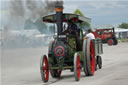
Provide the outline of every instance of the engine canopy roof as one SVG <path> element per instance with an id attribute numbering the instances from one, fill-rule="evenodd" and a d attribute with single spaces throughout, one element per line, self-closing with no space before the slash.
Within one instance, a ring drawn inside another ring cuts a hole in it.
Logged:
<path id="1" fill-rule="evenodd" d="M 89 22 L 91 22 L 91 18 L 85 17 L 75 14 L 67 13 L 63 13 L 62 17 L 62 21 L 65 22 L 69 21 L 69 20 L 76 23 L 83 22 L 91 23 Z M 51 14 L 53 15 L 50 15 L 42 17 L 43 22 L 52 23 L 56 23 L 56 14 Z"/>

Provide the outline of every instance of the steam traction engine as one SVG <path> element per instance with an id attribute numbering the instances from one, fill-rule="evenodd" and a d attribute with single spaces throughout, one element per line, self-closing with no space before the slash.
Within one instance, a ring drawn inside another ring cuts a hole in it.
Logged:
<path id="1" fill-rule="evenodd" d="M 115 35 L 115 29 L 113 28 L 103 28 L 101 29 L 96 29 L 96 32 L 95 30 L 94 34 L 96 38 L 100 38 L 101 39 L 103 43 L 108 43 L 108 45 L 117 45 L 118 43 L 118 41 Z"/>
<path id="2" fill-rule="evenodd" d="M 40 63 L 40 67 L 41 77 L 43 81 L 44 82 L 48 82 L 49 78 L 49 71 L 53 78 L 57 78 L 61 76 L 61 72 L 64 70 L 68 70 L 68 69 L 74 72 L 75 79 L 76 81 L 80 80 L 80 75 L 82 68 L 86 76 L 90 76 L 94 75 L 95 70 L 97 69 L 97 64 L 101 70 L 102 66 L 102 61 L 101 56 L 98 56 L 103 53 L 102 45 L 102 41 L 99 39 L 92 40 L 88 39 L 83 40 L 84 34 L 83 36 L 83 32 L 81 28 L 79 28 L 76 34 L 77 35 L 72 35 L 63 31 L 63 23 L 65 23 L 70 20 L 70 21 L 75 22 L 75 23 L 80 25 L 80 27 L 83 23 L 84 22 L 90 22 L 90 18 L 80 16 L 80 15 L 65 13 L 63 13 L 63 7 L 61 6 L 56 6 L 56 14 L 50 15 L 43 17 L 43 21 L 46 22 L 51 23 L 55 23 L 57 26 L 57 34 L 58 35 L 54 36 L 54 40 L 50 42 L 48 51 L 48 55 L 43 55 L 41 58 Z"/>

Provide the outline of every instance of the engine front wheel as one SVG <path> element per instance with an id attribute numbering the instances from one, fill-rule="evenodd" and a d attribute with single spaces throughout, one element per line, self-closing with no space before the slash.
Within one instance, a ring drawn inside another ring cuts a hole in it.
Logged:
<path id="1" fill-rule="evenodd" d="M 49 78 L 49 69 L 48 60 L 46 55 L 44 55 L 41 57 L 40 64 L 40 69 L 41 77 L 43 82 L 48 82 Z"/>
<path id="2" fill-rule="evenodd" d="M 77 52 L 76 54 L 75 52 L 74 59 L 74 70 L 75 80 L 78 81 L 80 80 L 80 57 Z"/>

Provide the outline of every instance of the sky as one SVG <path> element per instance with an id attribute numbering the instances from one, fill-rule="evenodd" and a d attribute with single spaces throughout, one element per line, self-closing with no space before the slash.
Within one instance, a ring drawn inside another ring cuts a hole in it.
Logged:
<path id="1" fill-rule="evenodd" d="M 117 26 L 117 25 L 122 23 L 123 22 L 127 22 L 128 24 L 128 0 L 64 0 L 64 12 L 68 12 L 72 13 L 78 8 L 86 17 L 90 17 L 92 21 L 91 20 L 91 24 L 93 27 L 98 26 L 110 25 Z M 8 1 L 10 0 L 0 0 L 0 16 L 1 14 L 0 18 L 1 24 L 5 23 L 7 21 L 8 11 L 9 7 L 8 6 Z"/>
<path id="2" fill-rule="evenodd" d="M 92 20 L 92 26 L 105 25 L 114 25 L 114 26 L 119 24 L 123 22 L 128 22 L 128 0 L 120 1 L 122 0 L 118 1 L 120 0 L 116 1 L 118 0 L 105 0 L 107 1 L 103 0 L 101 1 L 93 0 L 89 1 L 85 0 L 81 0 L 77 1 L 78 0 L 73 1 L 73 0 L 68 1 L 66 0 L 65 4 L 64 2 L 65 6 L 64 5 L 65 9 L 65 12 L 73 12 L 76 8 L 80 9 L 81 12 L 86 16 L 91 18 Z"/>

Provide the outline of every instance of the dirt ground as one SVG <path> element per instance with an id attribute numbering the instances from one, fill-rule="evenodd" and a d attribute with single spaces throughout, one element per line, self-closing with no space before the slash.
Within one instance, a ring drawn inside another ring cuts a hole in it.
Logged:
<path id="1" fill-rule="evenodd" d="M 2 49 L 1 54 L 2 54 L 1 63 L 2 63 L 1 68 L 2 68 L 1 73 L 1 85 L 128 85 L 128 42 L 124 42 L 126 43 L 120 43 L 116 46 L 111 46 L 105 45 L 103 46 L 104 52 L 104 53 L 105 54 L 101 55 L 103 59 L 103 67 L 100 71 L 99 68 L 95 73 L 95 75 L 90 77 L 86 77 L 84 74 L 84 72 L 81 72 L 81 77 L 80 81 L 76 82 L 74 77 L 74 73 L 67 70 L 62 72 L 62 77 L 59 79 L 53 79 L 51 76 L 48 83 L 44 84 L 41 79 L 40 74 L 40 59 L 41 55 L 46 54 L 47 54 L 47 47 L 34 48 L 30 48 L 12 49 Z"/>

